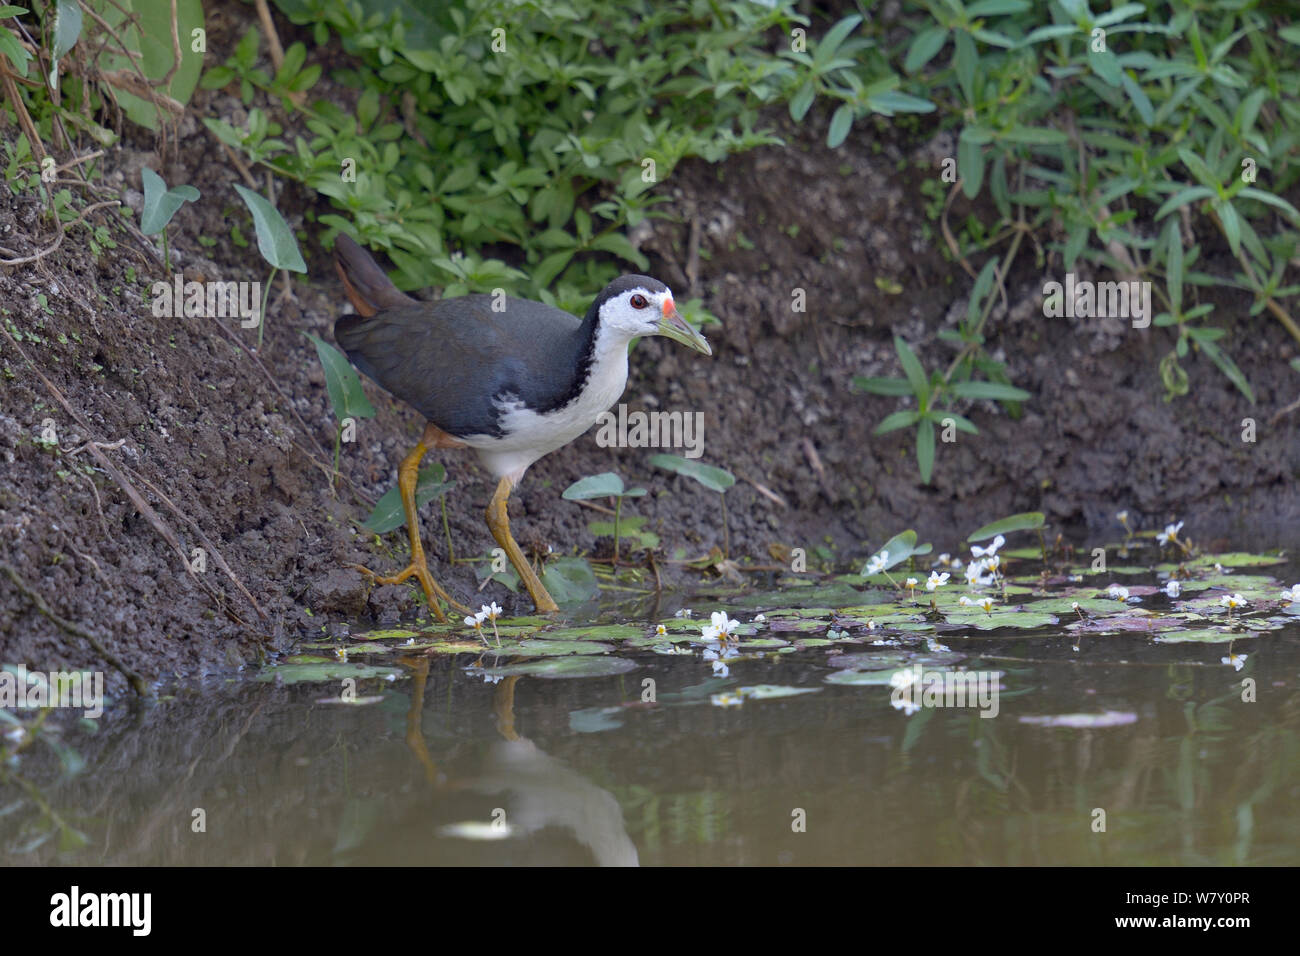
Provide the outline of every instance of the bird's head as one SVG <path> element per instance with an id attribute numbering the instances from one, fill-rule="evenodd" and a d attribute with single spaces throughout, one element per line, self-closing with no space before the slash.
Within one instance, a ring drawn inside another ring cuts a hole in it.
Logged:
<path id="1" fill-rule="evenodd" d="M 676 311 L 671 290 L 658 280 L 643 275 L 624 275 L 610 283 L 599 295 L 593 305 L 600 327 L 613 330 L 631 339 L 638 336 L 663 335 L 707 355 L 712 355 L 711 347 L 702 335 L 688 325 Z"/>

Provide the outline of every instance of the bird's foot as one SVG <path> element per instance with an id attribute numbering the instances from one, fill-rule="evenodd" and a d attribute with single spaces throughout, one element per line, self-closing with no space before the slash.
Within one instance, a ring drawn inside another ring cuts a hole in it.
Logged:
<path id="1" fill-rule="evenodd" d="M 358 570 L 372 578 L 375 584 L 383 585 L 403 583 L 414 575 L 421 585 L 424 592 L 430 609 L 440 623 L 446 623 L 447 619 L 439 600 L 444 602 L 453 609 L 460 612 L 471 613 L 469 608 L 453 599 L 434 579 L 425 562 L 412 563 L 396 575 L 385 576 L 361 565 L 352 565 Z"/>

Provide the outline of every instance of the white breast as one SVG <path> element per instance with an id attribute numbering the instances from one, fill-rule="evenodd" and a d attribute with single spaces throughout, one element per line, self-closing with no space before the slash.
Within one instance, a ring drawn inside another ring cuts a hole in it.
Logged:
<path id="1" fill-rule="evenodd" d="M 532 462 L 576 439 L 595 424 L 599 415 L 615 404 L 625 389 L 628 371 L 627 342 L 602 330 L 597 333 L 589 379 L 585 389 L 576 400 L 561 409 L 541 415 L 527 408 L 518 399 L 508 399 L 497 404 L 502 413 L 500 425 L 507 434 L 503 439 L 485 435 L 464 437 L 462 441 L 476 449 L 485 468 L 496 478 L 509 477 L 516 485 Z"/>

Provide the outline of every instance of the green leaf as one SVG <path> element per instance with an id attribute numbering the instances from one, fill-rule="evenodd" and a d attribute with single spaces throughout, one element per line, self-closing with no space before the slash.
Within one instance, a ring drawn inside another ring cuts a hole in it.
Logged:
<path id="1" fill-rule="evenodd" d="M 74 47 L 81 33 L 83 22 L 81 9 L 77 0 L 58 0 L 56 8 L 55 27 L 55 37 L 53 51 L 53 57 L 56 61 L 60 59 Z"/>
<path id="2" fill-rule="evenodd" d="M 266 261 L 275 268 L 302 273 L 308 270 L 292 231 L 275 206 L 259 193 L 235 183 L 234 188 L 249 209 L 254 222 L 259 250 Z"/>
<path id="3" fill-rule="evenodd" d="M 903 65 L 905 72 L 911 74 L 916 72 L 927 64 L 942 48 L 946 43 L 949 30 L 945 27 L 939 26 L 923 30 L 915 36 L 910 46 Z"/>
<path id="4" fill-rule="evenodd" d="M 620 496 L 624 493 L 625 487 L 623 480 L 617 474 L 609 472 L 596 475 L 585 477 L 573 483 L 562 493 L 562 497 L 567 500 L 585 500 L 602 497 L 613 496 Z"/>
<path id="5" fill-rule="evenodd" d="M 967 381 L 952 383 L 949 387 L 950 392 L 957 397 L 968 399 L 986 399 L 1004 401 L 1023 401 L 1032 397 L 1030 393 L 1026 391 L 1007 384 L 985 381 Z"/>
<path id="6" fill-rule="evenodd" d="M 1041 529 L 1045 524 L 1045 516 L 1041 511 L 1015 514 L 993 522 L 982 527 L 968 536 L 967 542 L 972 543 L 994 537 L 999 534 L 1006 534 L 1016 531 Z"/>
<path id="7" fill-rule="evenodd" d="M 828 148 L 836 148 L 844 142 L 851 128 L 854 119 L 853 108 L 850 104 L 846 103 L 839 106 L 833 115 L 828 132 L 827 143 Z"/>
<path id="8" fill-rule="evenodd" d="M 149 236 L 163 231 L 184 202 L 193 202 L 200 198 L 200 192 L 192 186 L 184 185 L 168 189 L 164 180 L 151 169 L 144 166 L 141 170 L 144 197 L 140 223 L 141 232 Z"/>
<path id="9" fill-rule="evenodd" d="M 1211 341 L 1201 338 L 1197 343 L 1199 347 L 1218 367 L 1252 404 L 1256 401 L 1253 392 L 1244 374 L 1230 357 Z"/>
<path id="10" fill-rule="evenodd" d="M 343 353 L 311 333 L 303 333 L 314 343 L 325 374 L 328 393 L 336 418 L 340 423 L 349 418 L 372 418 L 377 412 L 366 397 L 358 376 Z"/>
<path id="11" fill-rule="evenodd" d="M 882 569 L 887 571 L 893 568 L 912 557 L 931 553 L 933 547 L 931 543 L 917 546 L 917 533 L 911 528 L 896 535 L 887 541 L 872 557 L 887 552 L 888 558 Z M 862 574 L 868 574 L 864 566 Z"/>
<path id="12" fill-rule="evenodd" d="M 914 410 L 901 410 L 888 415 L 874 430 L 874 434 L 881 435 L 902 428 L 910 426 L 920 419 L 920 413 Z"/>
<path id="13" fill-rule="evenodd" d="M 899 336 L 894 336 L 894 343 L 905 375 L 919 401 L 928 398 L 930 392 L 929 383 L 919 360 L 908 344 Z"/>
<path id="14" fill-rule="evenodd" d="M 366 528 L 377 534 L 383 534 L 405 526 L 407 522 L 399 485 L 394 485 L 380 499 L 363 523 Z M 455 482 L 445 482 L 445 469 L 439 462 L 427 468 L 421 469 L 418 476 L 415 497 L 417 511 L 433 499 L 445 493 L 454 486 Z"/>
<path id="15" fill-rule="evenodd" d="M 864 377 L 859 376 L 852 379 L 852 384 L 857 388 L 863 391 L 876 394 L 892 396 L 908 396 L 914 394 L 911 386 L 904 378 Z"/>
<path id="16" fill-rule="evenodd" d="M 547 564 L 541 576 L 542 584 L 559 605 L 587 602 L 594 599 L 599 595 L 599 588 L 594 573 L 586 560 L 579 558 L 564 558 L 557 561 Z"/>
<path id="17" fill-rule="evenodd" d="M 922 419 L 918 425 L 916 443 L 917 458 L 922 482 L 929 485 L 933 468 L 935 452 L 935 442 L 934 423 L 928 419 Z"/>
<path id="18" fill-rule="evenodd" d="M 692 478 L 712 491 L 723 493 L 735 484 L 736 478 L 726 470 L 677 456 L 665 454 L 655 454 L 648 460 L 654 466 Z"/>

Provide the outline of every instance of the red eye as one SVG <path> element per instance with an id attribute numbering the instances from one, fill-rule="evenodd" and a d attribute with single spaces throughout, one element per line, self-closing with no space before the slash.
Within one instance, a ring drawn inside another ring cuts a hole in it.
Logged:
<path id="1" fill-rule="evenodd" d="M 636 294 L 629 300 L 632 307 L 639 310 L 647 308 L 648 304 L 647 300 L 644 295 Z"/>

